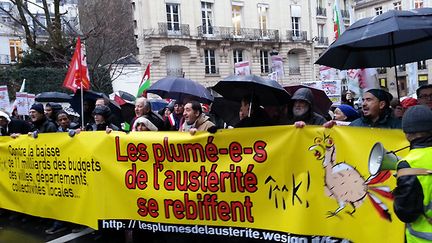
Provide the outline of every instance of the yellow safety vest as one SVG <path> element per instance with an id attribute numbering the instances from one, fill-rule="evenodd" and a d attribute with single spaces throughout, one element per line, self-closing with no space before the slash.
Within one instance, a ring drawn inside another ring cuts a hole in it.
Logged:
<path id="1" fill-rule="evenodd" d="M 421 175 L 417 177 L 422 187 L 424 196 L 423 204 L 424 206 L 424 214 L 415 221 L 411 223 L 406 224 L 406 234 L 407 242 L 432 242 L 432 175 Z M 425 148 L 419 148 L 411 150 L 404 160 L 408 162 L 411 168 L 421 168 L 428 169 L 432 170 L 432 147 Z"/>

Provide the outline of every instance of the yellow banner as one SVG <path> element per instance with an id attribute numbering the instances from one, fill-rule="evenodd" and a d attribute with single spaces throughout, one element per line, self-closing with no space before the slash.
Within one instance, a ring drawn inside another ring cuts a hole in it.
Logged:
<path id="1" fill-rule="evenodd" d="M 287 125 L 274 127 L 219 130 L 216 134 L 200 133 L 193 136 L 188 133 L 170 132 L 134 132 L 127 134 L 119 132 L 83 132 L 72 138 L 65 133 L 39 134 L 38 138 L 23 136 L 16 139 L 0 136 L 0 207 L 37 216 L 63 220 L 98 228 L 118 230 L 124 229 L 218 235 L 285 242 L 320 242 L 324 240 L 363 242 L 403 242 L 404 227 L 394 213 L 389 191 L 395 187 L 395 177 L 383 172 L 373 177 L 368 170 L 368 156 L 373 145 L 379 140 L 388 151 L 394 151 L 409 145 L 401 131 L 346 127 L 327 129 L 311 126 L 300 130 Z M 407 152 L 406 148 L 396 154 L 402 158 Z"/>

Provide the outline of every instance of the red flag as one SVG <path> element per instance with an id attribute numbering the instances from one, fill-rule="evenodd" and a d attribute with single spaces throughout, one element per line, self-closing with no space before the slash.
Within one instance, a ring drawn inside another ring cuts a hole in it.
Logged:
<path id="1" fill-rule="evenodd" d="M 82 52 L 81 46 L 81 42 L 80 37 L 78 37 L 74 54 L 69 65 L 68 71 L 64 81 L 63 86 L 73 91 L 74 93 L 78 89 L 80 89 L 82 84 L 83 90 L 90 90 L 90 83 L 89 79 L 87 66 L 86 62 L 85 57 Z"/>

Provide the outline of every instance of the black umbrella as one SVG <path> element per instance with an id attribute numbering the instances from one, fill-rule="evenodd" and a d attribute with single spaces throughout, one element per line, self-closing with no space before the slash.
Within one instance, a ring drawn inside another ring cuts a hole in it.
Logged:
<path id="1" fill-rule="evenodd" d="M 323 90 L 310 87 L 303 85 L 295 85 L 291 86 L 286 86 L 285 88 L 289 93 L 293 95 L 298 89 L 303 88 L 307 88 L 311 90 L 312 91 L 313 99 L 313 105 L 314 111 L 325 116 L 327 115 L 330 108 L 332 104 L 332 102 L 325 92 Z"/>
<path id="2" fill-rule="evenodd" d="M 55 92 L 43 92 L 37 95 L 36 94 L 35 101 L 40 102 L 68 102 L 73 98 L 68 94 L 60 92 L 57 92 L 53 91 Z"/>
<path id="3" fill-rule="evenodd" d="M 269 79 L 265 79 L 261 77 L 254 75 L 231 75 L 218 82 L 212 89 L 227 99 L 240 102 L 242 98 L 248 95 L 257 96 L 260 101 L 260 105 L 278 105 L 287 104 L 290 100 L 290 95 L 277 81 Z"/>
<path id="4" fill-rule="evenodd" d="M 123 121 L 121 109 L 120 105 L 116 102 L 112 100 L 110 100 L 108 96 L 106 94 L 89 90 L 85 91 L 83 91 L 83 100 L 87 100 L 94 104 L 98 98 L 103 98 L 107 100 L 110 102 L 108 106 L 115 117 L 121 121 Z M 71 106 L 74 110 L 80 114 L 81 114 L 81 92 L 78 90 L 72 97 L 71 101 L 70 102 Z"/>
<path id="5" fill-rule="evenodd" d="M 239 121 L 239 119 L 240 103 L 238 102 L 228 100 L 222 97 L 215 97 L 211 107 L 211 113 L 213 113 L 217 116 L 221 118 L 224 122 L 231 126 L 235 126 Z"/>
<path id="6" fill-rule="evenodd" d="M 191 100 L 195 100 L 200 102 L 209 104 L 213 101 L 213 97 L 209 91 L 202 85 L 197 82 L 192 80 L 179 77 L 173 77 L 169 76 L 159 80 L 152 85 L 150 87 L 146 92 L 156 94 L 164 98 L 168 98 L 182 101 Z"/>
<path id="7" fill-rule="evenodd" d="M 354 68 L 391 67 L 402 64 L 428 59 L 432 57 L 432 8 L 422 8 L 406 11 L 390 10 L 383 14 L 368 18 L 360 19 L 348 28 L 320 57 L 315 63 L 332 67 L 342 70 Z"/>

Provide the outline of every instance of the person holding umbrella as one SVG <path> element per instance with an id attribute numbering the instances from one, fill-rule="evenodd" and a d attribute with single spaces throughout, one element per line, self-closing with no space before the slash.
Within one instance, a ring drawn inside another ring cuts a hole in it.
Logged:
<path id="1" fill-rule="evenodd" d="M 259 96 L 247 95 L 241 100 L 241 104 L 239 114 L 240 121 L 234 126 L 235 128 L 246 127 L 251 127 L 268 126 L 272 125 L 271 119 L 265 111 L 260 105 Z"/>
<path id="2" fill-rule="evenodd" d="M 390 107 L 390 102 L 393 98 L 390 93 L 380 89 L 371 89 L 366 91 L 363 96 L 362 115 L 361 117 L 351 122 L 349 126 L 371 127 L 397 129 L 401 129 L 401 121 L 398 119 L 392 116 L 392 111 Z"/>

